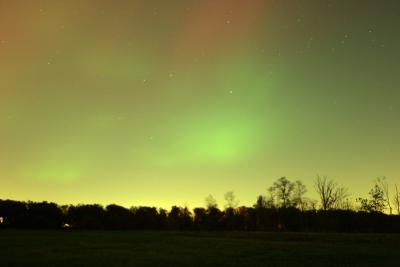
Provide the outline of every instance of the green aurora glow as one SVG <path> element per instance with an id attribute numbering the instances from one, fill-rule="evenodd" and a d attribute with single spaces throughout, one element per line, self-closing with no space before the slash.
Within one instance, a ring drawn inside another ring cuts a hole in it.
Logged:
<path id="1" fill-rule="evenodd" d="M 308 197 L 315 197 L 311 183 L 317 174 L 328 175 L 349 188 L 354 198 L 365 195 L 376 177 L 386 175 L 392 183 L 400 183 L 400 125 L 399 121 L 400 109 L 400 60 L 399 5 L 397 1 L 274 1 L 270 0 L 234 1 L 41 1 L 0 1 L 0 197 L 24 200 L 48 200 L 63 203 L 115 203 L 123 205 L 152 205 L 168 207 L 173 204 L 194 206 L 203 204 L 205 196 L 213 193 L 221 203 L 224 192 L 234 190 L 243 205 L 251 205 L 258 194 L 266 194 L 266 188 L 280 176 L 303 180 L 309 187 Z"/>

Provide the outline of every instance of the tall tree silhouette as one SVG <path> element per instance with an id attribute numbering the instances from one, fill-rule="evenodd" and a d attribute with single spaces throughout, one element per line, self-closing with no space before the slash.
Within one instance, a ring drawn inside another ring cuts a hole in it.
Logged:
<path id="1" fill-rule="evenodd" d="M 261 195 L 260 194 L 257 198 L 255 205 L 254 203 L 254 208 L 266 208 L 267 206 L 267 202 L 265 197 Z"/>
<path id="2" fill-rule="evenodd" d="M 400 191 L 398 189 L 397 184 L 395 184 L 395 194 L 393 199 L 394 205 L 397 211 L 397 214 L 400 215 Z"/>
<path id="3" fill-rule="evenodd" d="M 292 199 L 291 199 L 295 184 L 293 183 L 285 177 L 281 177 L 276 181 L 273 184 L 268 190 L 273 198 L 277 203 L 279 207 L 285 208 L 292 205 Z"/>
<path id="4" fill-rule="evenodd" d="M 210 208 L 216 208 L 218 207 L 217 202 L 213 195 L 209 194 L 205 199 L 205 203 L 207 208 L 209 209 Z"/>
<path id="5" fill-rule="evenodd" d="M 214 198 L 211 194 L 206 197 L 205 201 L 206 207 L 206 211 L 204 219 L 204 227 L 208 230 L 217 230 L 221 225 L 223 214 L 218 208 L 218 206 L 215 198 Z"/>
<path id="6" fill-rule="evenodd" d="M 388 182 L 386 177 L 384 176 L 380 177 L 379 176 L 376 180 L 376 184 L 380 187 L 383 193 L 386 207 L 389 208 L 389 213 L 392 214 L 392 210 L 390 194 Z"/>
<path id="7" fill-rule="evenodd" d="M 226 201 L 226 203 L 225 208 L 229 208 L 233 209 L 237 208 L 238 204 L 239 204 L 239 200 L 237 200 L 235 195 L 233 191 L 228 191 L 230 192 L 225 193 L 224 197 Z"/>
<path id="8" fill-rule="evenodd" d="M 334 208 L 340 208 L 340 205 L 343 201 L 348 195 L 347 188 L 339 186 L 334 180 L 330 179 L 326 176 L 322 177 L 322 178 L 318 175 L 314 183 L 315 189 L 319 196 L 323 210 L 326 210 Z"/>
<path id="9" fill-rule="evenodd" d="M 294 182 L 293 194 L 292 199 L 293 206 L 294 206 L 302 210 L 306 209 L 306 204 L 307 204 L 304 198 L 305 193 L 306 195 L 307 190 L 306 186 L 299 180 L 298 180 Z"/>
<path id="10" fill-rule="evenodd" d="M 368 212 L 377 212 L 382 213 L 385 208 L 386 208 L 386 204 L 385 195 L 383 190 L 381 186 L 377 183 L 375 183 L 373 188 L 369 191 L 369 194 L 370 198 L 368 199 L 363 198 L 359 198 L 359 200 L 361 204 L 361 209 Z"/>

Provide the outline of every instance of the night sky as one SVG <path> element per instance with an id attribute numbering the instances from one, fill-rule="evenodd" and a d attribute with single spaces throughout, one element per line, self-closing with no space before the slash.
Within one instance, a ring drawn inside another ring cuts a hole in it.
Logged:
<path id="1" fill-rule="evenodd" d="M 86 203 L 169 206 L 176 205 L 203 206 L 206 195 L 213 194 L 222 206 L 224 192 L 234 191 L 242 205 L 252 205 L 259 194 L 267 194 L 267 189 L 277 178 L 285 176 L 293 180 L 301 179 L 308 187 L 308 197 L 316 198 L 312 183 L 317 174 L 327 175 L 348 188 L 354 199 L 367 194 L 377 176 L 387 176 L 391 184 L 400 183 L 400 2 L 387 0 L 365 1 L 358 0 L 334 1 L 211 0 L 195 1 L 0 1 L 0 199 L 45 200 L 66 204 Z"/>

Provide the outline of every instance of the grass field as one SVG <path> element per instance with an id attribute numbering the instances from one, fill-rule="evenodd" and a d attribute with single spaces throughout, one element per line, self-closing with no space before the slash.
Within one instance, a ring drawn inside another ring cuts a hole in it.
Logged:
<path id="1" fill-rule="evenodd" d="M 131 231 L 121 232 L 115 231 L 30 231 L 0 230 L 0 266 L 142 266 L 243 266 L 396 266 L 400 266 L 400 235 L 362 234 L 318 234 L 296 233 L 266 233 L 224 232 L 220 233 Z"/>

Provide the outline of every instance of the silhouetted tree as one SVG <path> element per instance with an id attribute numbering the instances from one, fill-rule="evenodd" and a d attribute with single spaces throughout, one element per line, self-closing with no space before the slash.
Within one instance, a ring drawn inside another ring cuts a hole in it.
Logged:
<path id="1" fill-rule="evenodd" d="M 265 199 L 265 197 L 260 195 L 257 199 L 255 204 L 253 205 L 254 209 L 248 209 L 245 214 L 250 217 L 245 220 L 247 224 L 251 222 L 250 225 L 246 225 L 249 229 L 260 230 L 268 230 L 270 231 L 275 230 L 278 223 L 278 216 L 279 212 L 276 208 L 269 206 Z M 244 206 L 241 208 L 245 210 Z M 252 223 L 251 220 L 255 220 Z"/>
<path id="2" fill-rule="evenodd" d="M 187 207 L 181 208 L 183 207 L 173 206 L 170 211 L 167 218 L 167 224 L 169 229 L 186 230 L 188 230 L 192 228 L 192 218 L 191 213 L 188 209 Z"/>
<path id="3" fill-rule="evenodd" d="M 392 209 L 390 196 L 389 187 L 387 180 L 385 176 L 381 176 L 383 177 L 378 177 L 376 181 L 376 184 L 380 187 L 382 192 L 383 192 L 383 195 L 386 207 L 390 208 L 389 209 L 389 214 L 392 214 Z"/>
<path id="4" fill-rule="evenodd" d="M 204 208 L 199 208 L 199 207 L 194 209 L 194 225 L 195 229 L 202 230 L 200 229 L 205 229 L 205 224 L 207 213 L 206 209 Z"/>
<path id="5" fill-rule="evenodd" d="M 236 197 L 233 191 L 228 191 L 224 196 L 226 203 L 225 207 L 228 208 L 234 209 L 238 207 L 239 202 L 236 198 Z"/>
<path id="6" fill-rule="evenodd" d="M 267 202 L 264 196 L 260 195 L 257 198 L 255 205 L 254 203 L 254 208 L 266 208 L 267 206 Z"/>
<path id="7" fill-rule="evenodd" d="M 378 183 L 375 183 L 374 187 L 369 191 L 370 198 L 369 199 L 359 198 L 359 199 L 361 206 L 361 210 L 369 212 L 383 212 L 386 206 L 385 202 L 386 202 L 384 195 L 383 189 L 380 187 Z"/>
<path id="8" fill-rule="evenodd" d="M 304 196 L 307 191 L 307 189 L 305 185 L 299 180 L 298 180 L 294 182 L 292 201 L 292 206 L 296 207 L 302 210 L 305 210 L 306 208 L 306 203 L 304 197 Z"/>
<path id="9" fill-rule="evenodd" d="M 211 195 L 208 195 L 205 199 L 205 201 L 207 209 L 212 208 L 217 208 L 218 206 L 216 200 L 213 196 L 214 195 L 209 194 Z"/>
<path id="10" fill-rule="evenodd" d="M 256 210 L 253 208 L 245 207 L 243 206 L 238 208 L 238 213 L 241 218 L 242 218 L 243 222 L 243 226 L 244 230 L 258 230 L 261 228 L 259 223 Z"/>
<path id="11" fill-rule="evenodd" d="M 9 200 L 0 200 L 0 215 L 3 219 L 3 224 L 1 224 L 5 227 L 11 227 L 20 228 L 28 226 L 26 222 L 27 211 L 27 207 L 25 203 L 17 201 Z"/>
<path id="12" fill-rule="evenodd" d="M 41 202 L 27 202 L 27 216 L 25 217 L 25 221 L 28 227 L 31 228 L 52 229 L 56 229 L 62 227 L 63 218 L 63 214 L 61 209 L 55 203 Z"/>
<path id="13" fill-rule="evenodd" d="M 232 191 L 224 195 L 227 203 L 224 211 L 219 210 L 215 198 L 210 195 L 206 199 L 206 208 L 199 207 L 194 209 L 194 216 L 187 207 L 172 206 L 170 212 L 152 207 L 133 207 L 129 209 L 114 204 L 108 205 L 105 209 L 99 205 L 58 206 L 54 203 L 40 202 L 24 202 L 8 200 L 0 200 L 0 228 L 27 228 L 58 229 L 67 224 L 77 229 L 140 229 L 205 230 L 287 231 L 327 231 L 350 232 L 400 232 L 400 216 L 391 216 L 383 213 L 387 204 L 389 194 L 385 193 L 385 184 L 377 179 L 367 199 L 359 199 L 361 206 L 358 211 L 354 210 L 353 204 L 349 198 L 345 198 L 347 191 L 326 177 L 317 179 L 316 186 L 321 194 L 323 210 L 316 210 L 316 202 L 305 197 L 306 187 L 299 181 L 291 182 L 283 177 L 275 182 L 269 191 L 275 199 L 258 196 L 257 200 L 253 207 L 237 207 L 238 202 Z M 400 214 L 400 195 L 395 185 L 395 195 L 392 204 Z M 279 205 L 274 207 L 273 202 Z"/>
<path id="14" fill-rule="evenodd" d="M 133 223 L 136 229 L 157 229 L 158 226 L 159 228 L 159 219 L 158 214 L 159 216 L 157 209 L 154 207 L 148 207 L 142 206 L 140 207 L 133 207 L 129 210 L 133 215 Z"/>
<path id="15" fill-rule="evenodd" d="M 292 205 L 292 199 L 291 199 L 295 184 L 293 183 L 285 177 L 281 177 L 276 181 L 273 184 L 268 190 L 273 197 L 273 198 L 278 204 L 279 207 L 285 208 Z"/>
<path id="16" fill-rule="evenodd" d="M 395 184 L 395 194 L 393 200 L 394 205 L 397 211 L 397 214 L 400 215 L 400 193 L 398 189 L 397 184 Z"/>
<path id="17" fill-rule="evenodd" d="M 227 207 L 223 213 L 222 224 L 222 226 L 223 228 L 229 230 L 234 230 L 236 227 L 236 210 L 228 207 L 228 209 Z"/>
<path id="18" fill-rule="evenodd" d="M 302 206 L 299 208 L 303 211 L 315 211 L 317 208 L 318 201 L 316 200 L 304 197 L 302 201 Z"/>
<path id="19" fill-rule="evenodd" d="M 102 206 L 97 204 L 87 205 L 70 206 L 68 209 L 68 213 L 67 215 L 71 226 L 75 228 L 90 229 L 100 229 L 104 228 L 105 216 L 105 211 Z"/>
<path id="20" fill-rule="evenodd" d="M 132 227 L 132 216 L 128 209 L 124 208 L 124 207 L 113 204 L 106 206 L 105 215 L 105 227 L 108 229 L 128 229 Z"/>
<path id="21" fill-rule="evenodd" d="M 221 228 L 223 217 L 223 212 L 222 212 L 215 206 L 208 206 L 207 210 L 206 211 L 205 224 L 205 228 L 208 230 L 217 230 Z"/>
<path id="22" fill-rule="evenodd" d="M 158 212 L 157 220 L 156 221 L 156 228 L 159 229 L 163 229 L 165 228 L 167 223 L 167 219 L 168 215 L 166 210 L 161 208 L 160 208 Z"/>
<path id="23" fill-rule="evenodd" d="M 321 203 L 323 210 L 326 210 L 334 208 L 339 208 L 342 202 L 348 195 L 347 189 L 343 187 L 340 187 L 337 183 L 330 179 L 326 176 L 322 177 L 318 176 L 317 177 L 314 184 L 317 192 L 320 198 Z"/>

